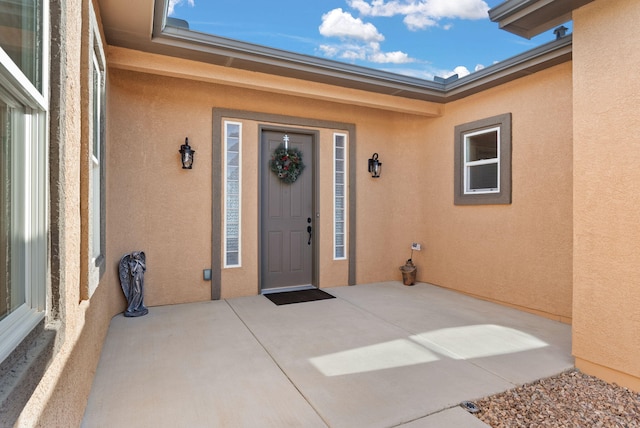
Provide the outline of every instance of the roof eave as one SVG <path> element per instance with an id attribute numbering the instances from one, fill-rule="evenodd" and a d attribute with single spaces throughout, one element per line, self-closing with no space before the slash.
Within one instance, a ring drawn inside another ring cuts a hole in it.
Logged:
<path id="1" fill-rule="evenodd" d="M 498 23 L 500 28 L 515 34 L 529 39 L 541 33 L 571 20 L 573 10 L 583 6 L 594 0 L 507 0 L 489 11 L 489 16 L 492 21 Z"/>
<path id="2" fill-rule="evenodd" d="M 451 82 L 445 86 L 446 102 L 454 101 L 465 97 L 505 83 L 572 60 L 572 35 L 570 34 L 521 54 L 510 58 Z"/>
<path id="3" fill-rule="evenodd" d="M 185 49 L 185 58 L 190 56 L 187 52 L 195 50 L 228 57 L 225 66 L 249 69 L 253 71 L 272 73 L 319 82 L 410 98 L 443 103 L 463 98 L 504 83 L 571 60 L 572 56 L 572 35 L 568 35 L 470 74 L 462 78 L 447 79 L 442 83 L 429 81 L 305 55 L 288 52 L 195 32 L 176 27 L 165 27 L 161 35 L 153 39 L 155 42 Z"/>
<path id="4" fill-rule="evenodd" d="M 358 89 L 368 90 L 385 94 L 438 102 L 442 101 L 444 88 L 443 84 L 422 79 L 373 69 L 321 58 L 262 46 L 175 27 L 166 26 L 160 35 L 153 38 L 153 42 L 183 51 L 183 56 L 188 59 L 195 53 L 202 56 L 201 60 L 224 66 L 318 82 Z"/>
<path id="5" fill-rule="evenodd" d="M 120 20 L 120 15 L 126 8 L 127 0 L 98 0 L 106 13 L 102 14 L 108 43 L 114 46 L 225 67 L 325 84 L 368 92 L 416 100 L 443 103 L 465 97 L 546 68 L 571 60 L 571 36 L 566 36 L 560 39 L 493 65 L 459 79 L 455 77 L 433 81 L 377 70 L 313 56 L 300 54 L 192 31 L 182 26 L 167 25 L 167 5 L 165 0 L 153 0 L 154 7 L 138 7 L 138 13 L 147 13 L 147 17 L 140 15 L 134 19 Z M 142 21 L 150 24 L 145 31 L 140 28 Z M 530 3 L 531 0 L 519 0 L 515 3 Z"/>

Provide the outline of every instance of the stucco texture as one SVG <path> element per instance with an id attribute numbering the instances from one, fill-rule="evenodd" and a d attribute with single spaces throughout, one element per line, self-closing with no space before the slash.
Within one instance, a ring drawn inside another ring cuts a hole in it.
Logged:
<path id="1" fill-rule="evenodd" d="M 52 248 L 52 281 L 47 308 L 47 329 L 56 331 L 56 341 L 48 367 L 23 409 L 15 426 L 20 427 L 49 427 L 78 426 L 81 421 L 110 319 L 122 309 L 122 293 L 105 285 L 104 279 L 90 300 L 82 300 L 87 291 L 87 278 L 81 274 L 81 264 L 88 262 L 79 256 L 86 251 L 87 241 L 83 242 L 84 224 L 81 217 L 89 215 L 85 207 L 82 182 L 87 179 L 81 146 L 86 145 L 81 124 L 88 107 L 86 86 L 90 82 L 82 82 L 80 76 L 87 78 L 87 74 L 80 71 L 85 63 L 81 55 L 91 52 L 80 48 L 90 42 L 89 28 L 83 24 L 83 19 L 91 13 L 87 2 L 69 0 L 51 9 L 56 31 L 61 29 L 60 54 L 52 65 L 52 105 L 59 106 L 59 110 L 52 111 L 52 121 L 56 122 L 50 138 L 51 152 L 50 169 L 52 193 L 51 208 Z M 5 422 L 0 416 L 0 426 Z"/>
<path id="2" fill-rule="evenodd" d="M 356 131 L 355 181 L 348 186 L 356 197 L 355 219 L 356 237 L 356 282 L 361 283 L 401 279 L 399 268 L 409 258 L 411 242 L 423 243 L 423 251 L 412 254 L 421 280 L 564 320 L 571 318 L 571 66 L 567 63 L 446 106 L 445 115 L 436 118 L 209 83 L 116 69 L 111 70 L 110 109 L 108 236 L 110 259 L 135 249 L 145 250 L 148 258 L 145 298 L 149 306 L 210 299 L 210 283 L 202 281 L 202 270 L 211 266 L 212 108 L 223 108 L 354 124 Z M 453 126 L 507 112 L 513 113 L 513 204 L 505 206 L 458 207 L 453 205 Z M 249 122 L 243 128 L 243 265 L 242 269 L 222 272 L 222 297 L 257 294 L 257 177 L 256 124 Z M 331 130 L 320 130 L 320 190 L 321 230 L 331 231 Z M 320 287 L 347 285 L 346 262 L 330 260 L 331 233 L 322 235 Z M 197 152 L 193 171 L 181 171 L 177 151 L 186 135 Z M 367 171 L 367 159 L 377 151 L 383 164 L 381 178 L 373 179 Z"/>
<path id="3" fill-rule="evenodd" d="M 396 113 L 232 87 L 113 69 L 111 76 L 110 123 L 117 123 L 110 131 L 111 138 L 108 150 L 109 190 L 108 239 L 111 258 L 137 248 L 146 251 L 148 268 L 145 278 L 145 301 L 151 306 L 211 299 L 210 283 L 202 279 L 202 270 L 211 267 L 212 248 L 212 155 L 221 156 L 221 147 L 212 148 L 213 108 L 219 108 L 354 124 L 358 127 L 358 158 L 362 158 L 358 181 L 362 179 L 366 197 L 358 201 L 358 209 L 367 214 L 357 227 L 363 231 L 358 242 L 358 259 L 371 259 L 370 253 L 386 254 L 384 249 L 373 245 L 380 237 L 394 232 L 390 225 L 377 225 L 378 221 L 388 222 L 372 189 L 389 188 L 393 183 L 372 180 L 366 169 L 366 162 L 372 152 L 394 140 L 393 128 L 388 126 Z M 243 124 L 242 179 L 242 267 L 222 270 L 221 293 L 223 298 L 258 294 L 258 137 L 258 120 L 240 120 Z M 346 262 L 332 260 L 332 185 L 333 133 L 345 130 L 318 128 L 320 222 L 321 236 L 319 262 L 319 287 L 327 287 L 348 284 L 348 266 Z M 181 170 L 177 149 L 187 135 L 196 155 L 193 170 Z M 394 279 L 395 270 L 388 261 L 361 272 L 375 278 Z M 382 230 L 378 237 L 365 231 L 378 227 Z M 356 191 L 352 182 L 349 191 Z M 271 125 L 291 126 L 277 123 Z"/>
<path id="4" fill-rule="evenodd" d="M 600 0 L 575 11 L 574 62 L 574 234 L 574 317 L 573 348 L 579 366 L 608 380 L 614 380 L 640 391 L 640 286 L 640 233 L 638 209 L 640 202 L 637 183 L 640 179 L 640 140 L 636 131 L 640 125 L 638 110 L 640 103 L 640 82 L 631 71 L 640 69 L 640 53 L 636 47 L 640 36 L 640 3 L 633 0 Z"/>
<path id="5" fill-rule="evenodd" d="M 413 256 L 422 272 L 421 278 L 432 283 L 511 305 L 567 322 L 571 319 L 572 243 L 572 163 L 571 63 L 567 63 L 447 105 L 443 118 L 432 120 L 425 133 L 423 146 L 420 151 L 422 175 L 418 184 L 421 190 L 421 217 L 417 222 L 426 250 Z M 512 113 L 512 203 L 505 205 L 484 205 L 456 206 L 453 202 L 453 186 L 454 126 L 505 113 Z"/>

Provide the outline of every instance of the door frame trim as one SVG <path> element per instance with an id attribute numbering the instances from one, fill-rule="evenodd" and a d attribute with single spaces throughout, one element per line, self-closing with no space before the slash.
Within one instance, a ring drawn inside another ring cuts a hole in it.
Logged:
<path id="1" fill-rule="evenodd" d="M 252 120 L 264 125 L 268 124 L 278 129 L 284 129 L 288 127 L 303 127 L 310 133 L 322 129 L 334 129 L 346 132 L 349 139 L 349 181 L 350 185 L 349 198 L 349 234 L 348 285 L 355 285 L 356 281 L 356 187 L 356 124 L 350 123 L 274 114 L 243 110 L 220 108 L 213 108 L 212 143 L 212 241 L 211 262 L 212 271 L 211 288 L 211 300 L 217 300 L 221 299 L 222 283 L 221 285 L 222 269 L 222 206 L 223 158 L 222 154 L 223 140 L 223 119 Z M 314 151 L 314 174 L 317 178 L 320 171 L 317 167 L 318 153 Z M 314 150 L 319 150 L 319 142 L 314 145 Z M 318 198 L 319 193 L 313 197 Z M 314 270 L 320 267 L 314 266 Z"/>

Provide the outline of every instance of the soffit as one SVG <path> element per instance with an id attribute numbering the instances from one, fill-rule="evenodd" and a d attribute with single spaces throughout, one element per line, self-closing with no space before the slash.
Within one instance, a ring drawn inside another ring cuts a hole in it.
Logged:
<path id="1" fill-rule="evenodd" d="M 489 15 L 491 20 L 498 23 L 500 28 L 526 38 L 530 38 L 561 24 L 571 20 L 572 11 L 593 1 L 594 0 L 508 0 L 489 11 Z"/>
<path id="2" fill-rule="evenodd" d="M 559 63 L 571 60 L 571 37 L 568 36 L 532 51 L 494 65 L 460 79 L 430 81 L 290 52 L 219 37 L 165 24 L 165 0 L 98 0 L 106 40 L 109 45 L 231 68 L 330 85 L 380 94 L 430 102 L 443 103 L 462 98 Z"/>

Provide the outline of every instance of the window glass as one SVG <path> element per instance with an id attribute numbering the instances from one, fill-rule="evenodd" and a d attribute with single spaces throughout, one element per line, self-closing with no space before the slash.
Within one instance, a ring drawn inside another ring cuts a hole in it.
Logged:
<path id="1" fill-rule="evenodd" d="M 467 137 L 467 142 L 468 146 L 467 153 L 467 162 L 474 161 L 492 159 L 497 159 L 498 155 L 498 134 L 497 130 L 494 130 L 483 133 L 470 136 Z"/>
<path id="2" fill-rule="evenodd" d="M 25 303 L 25 289 L 20 283 L 21 269 L 19 263 L 19 250 L 20 236 L 17 223 L 19 217 L 16 211 L 18 207 L 15 200 L 18 189 L 15 188 L 17 183 L 17 173 L 14 163 L 19 155 L 11 143 L 12 134 L 12 123 L 17 124 L 21 120 L 19 112 L 9 106 L 5 100 L 0 100 L 0 135 L 2 146 L 0 150 L 0 214 L 0 263 L 0 320 L 3 319 L 19 306 Z"/>
<path id="3" fill-rule="evenodd" d="M 0 6 L 0 358 L 1 363 L 44 317 L 47 273 L 48 231 L 47 227 L 48 209 L 47 185 L 48 181 L 47 122 L 47 99 L 42 79 L 44 67 L 42 45 L 42 31 L 46 14 L 42 12 L 43 3 L 24 1 L 1 1 Z"/>
<path id="4" fill-rule="evenodd" d="M 495 164 L 480 165 L 469 167 L 468 174 L 468 186 L 467 190 L 472 192 L 475 191 L 498 191 L 498 166 L 496 162 Z"/>
<path id="5" fill-rule="evenodd" d="M 101 219 L 102 215 L 101 196 L 101 150 L 103 130 L 103 118 L 102 114 L 103 106 L 103 72 L 98 61 L 96 54 L 93 53 L 93 70 L 92 107 L 93 113 L 92 142 L 91 163 L 92 171 L 91 175 L 92 209 L 91 240 L 92 238 L 92 255 L 95 261 L 101 256 Z"/>
<path id="6" fill-rule="evenodd" d="M 346 193 L 347 179 L 346 162 L 347 138 L 346 134 L 334 134 L 334 259 L 346 259 Z"/>
<path id="7" fill-rule="evenodd" d="M 464 135 L 465 146 L 464 150 L 466 160 L 464 173 L 465 193 L 485 192 L 486 193 L 496 193 L 500 191 L 499 184 L 499 148 L 500 146 L 499 129 L 482 130 Z"/>
<path id="8" fill-rule="evenodd" d="M 42 0 L 5 0 L 0 2 L 0 46 L 38 90 L 42 92 L 42 58 L 43 54 L 42 21 Z"/>
<path id="9" fill-rule="evenodd" d="M 86 131 L 82 136 L 82 152 L 85 157 L 81 166 L 86 173 L 82 175 L 83 186 L 82 205 L 86 207 L 82 212 L 83 218 L 83 253 L 86 257 L 82 271 L 83 279 L 80 292 L 83 299 L 91 298 L 98 287 L 101 279 L 106 269 L 106 247 L 105 243 L 106 227 L 105 216 L 106 208 L 105 185 L 105 170 L 106 164 L 104 160 L 105 146 L 106 94 L 106 72 L 104 51 L 101 40 L 98 25 L 95 19 L 92 5 L 86 4 L 89 11 L 89 26 L 91 31 L 85 34 L 83 42 L 88 48 L 88 59 L 89 67 L 81 74 L 83 96 L 87 97 L 89 102 L 83 109 L 83 116 L 87 116 Z"/>
<path id="10" fill-rule="evenodd" d="M 460 125 L 455 127 L 454 149 L 454 203 L 458 205 L 493 204 L 511 204 L 511 114 L 504 114 Z"/>
<path id="11" fill-rule="evenodd" d="M 233 122 L 225 122 L 224 132 L 225 150 L 225 166 L 226 170 L 224 187 L 225 191 L 224 238 L 224 267 L 239 267 L 241 263 L 240 256 L 240 234 L 241 208 L 240 204 L 241 156 L 241 124 Z"/>

